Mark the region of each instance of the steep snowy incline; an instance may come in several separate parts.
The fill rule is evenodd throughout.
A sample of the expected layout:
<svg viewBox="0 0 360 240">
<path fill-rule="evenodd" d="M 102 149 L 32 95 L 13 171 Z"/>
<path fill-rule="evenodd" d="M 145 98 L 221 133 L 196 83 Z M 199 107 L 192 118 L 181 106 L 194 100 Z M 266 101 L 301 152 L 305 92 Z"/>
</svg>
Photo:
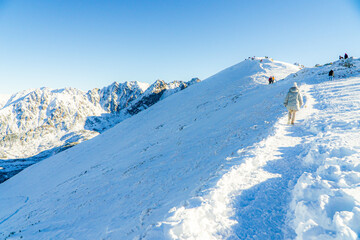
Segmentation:
<svg viewBox="0 0 360 240">
<path fill-rule="evenodd" d="M 153 105 L 159 101 L 199 81 L 199 78 L 188 82 L 176 81 L 169 83 L 159 80 L 150 86 L 146 83 L 135 82 L 115 83 L 101 89 L 96 88 L 90 91 L 85 92 L 72 88 L 54 90 L 47 88 L 25 90 L 2 100 L 5 104 L 0 110 L 0 183 L 4 181 L 30 165 L 71 147 L 79 143 L 92 138 L 112 127 L 123 120 Z"/>
<path fill-rule="evenodd" d="M 169 232 L 172 239 L 317 239 L 358 239 L 360 229 L 357 224 L 360 219 L 359 202 L 360 150 L 359 132 L 360 104 L 360 77 L 351 77 L 360 75 L 360 59 L 346 61 L 339 61 L 322 67 L 304 70 L 290 77 L 294 80 L 305 83 L 301 88 L 305 95 L 306 107 L 299 112 L 296 126 L 286 126 L 286 116 L 276 123 L 273 135 L 248 148 L 241 148 L 227 160 L 239 162 L 217 182 L 216 186 L 205 195 L 189 200 L 187 204 L 171 210 L 170 217 L 148 233 L 149 239 L 156 239 L 163 232 Z M 329 83 L 327 74 L 330 69 L 334 69 L 338 80 Z"/>
<path fill-rule="evenodd" d="M 270 75 L 281 76 L 296 72 L 298 68 L 287 64 L 257 59 L 253 61 L 249 60 L 229 68 L 206 80 L 169 97 L 150 108 L 122 122 L 110 130 L 90 140 L 32 166 L 0 185 L 1 196 L 0 201 L 0 236 L 29 239 L 142 239 L 157 233 L 157 240 L 169 237 L 168 232 L 156 231 L 156 224 L 164 220 L 173 207 L 197 205 L 198 201 L 189 201 L 192 197 L 205 195 L 231 166 L 238 164 L 238 160 L 225 160 L 229 157 L 236 156 L 237 149 L 249 147 L 266 137 L 284 111 L 283 107 L 273 102 L 281 102 L 293 78 L 271 86 L 266 85 L 266 80 Z"/>
<path fill-rule="evenodd" d="M 188 201 L 190 204 L 171 209 L 171 216 L 148 233 L 149 239 L 157 239 L 159 232 L 169 232 L 172 239 L 205 239 L 209 240 L 226 239 L 292 239 L 294 235 L 287 223 L 287 211 L 290 200 L 291 191 L 294 184 L 306 168 L 301 167 L 301 159 L 295 157 L 300 154 L 303 134 L 296 131 L 298 127 L 291 127 L 286 124 L 286 115 L 277 121 L 270 136 L 246 148 L 242 147 L 226 158 L 233 167 L 217 181 L 216 186 L 203 196 L 199 196 Z M 306 98 L 306 108 L 298 114 L 298 122 L 303 122 L 306 117 L 314 112 L 312 108 L 313 100 L 308 94 L 310 86 L 304 84 L 301 88 Z"/>
</svg>

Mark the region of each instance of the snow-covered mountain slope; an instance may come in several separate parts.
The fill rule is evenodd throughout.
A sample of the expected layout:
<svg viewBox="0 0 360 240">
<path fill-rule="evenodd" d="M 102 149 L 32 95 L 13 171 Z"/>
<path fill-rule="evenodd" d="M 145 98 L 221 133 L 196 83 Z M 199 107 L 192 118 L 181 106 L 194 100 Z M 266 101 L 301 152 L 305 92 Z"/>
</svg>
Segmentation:
<svg viewBox="0 0 360 240">
<path fill-rule="evenodd" d="M 194 84 L 200 82 L 199 78 L 194 78 L 188 82 L 175 81 L 168 84 L 161 80 L 158 80 L 147 89 L 139 98 L 132 102 L 131 106 L 130 106 L 122 111 L 122 114 L 129 115 L 133 115 L 149 107 L 158 101 L 161 100 Z"/>
<path fill-rule="evenodd" d="M 243 77 L 241 87 L 247 88 L 259 84 L 268 84 L 268 80 L 269 76 L 274 76 L 276 81 L 281 80 L 288 76 L 290 74 L 299 71 L 300 67 L 292 64 L 277 61 L 267 58 L 262 58 L 256 57 L 254 61 L 249 59 L 239 63 L 224 70 L 213 76 L 212 78 L 217 78 L 226 80 L 230 81 L 239 77 L 239 76 Z M 242 74 L 238 74 L 240 70 Z M 259 64 L 253 64 L 257 62 Z"/>
<path fill-rule="evenodd" d="M 23 91 L 12 96 L 4 107 L 0 111 L 0 141 L 1 147 L 0 154 L 0 158 L 4 159 L 9 158 L 24 158 L 33 156 L 42 152 L 56 147 L 76 144 L 99 134 L 94 131 L 89 131 L 84 127 L 88 117 L 93 116 L 100 116 L 103 114 L 115 112 L 119 108 L 126 106 L 127 102 L 135 99 L 144 92 L 136 85 L 136 82 L 120 84 L 116 83 L 102 89 L 95 89 L 86 93 L 77 89 L 69 88 L 54 90 L 47 88 Z"/>
<path fill-rule="evenodd" d="M 164 239 L 170 236 L 169 225 L 165 224 L 157 227 L 157 223 L 164 221 L 180 208 L 190 208 L 202 205 L 201 196 L 206 196 L 219 179 L 232 167 L 242 162 L 237 156 L 240 148 L 245 152 L 255 144 L 269 135 L 274 125 L 285 112 L 280 104 L 293 78 L 278 82 L 274 85 L 267 85 L 267 78 L 272 74 L 278 79 L 298 70 L 295 66 L 275 61 L 248 60 L 223 71 L 208 79 L 169 97 L 159 102 L 151 108 L 123 121 L 115 127 L 92 139 L 56 155 L 32 166 L 0 185 L 1 198 L 0 223 L 0 236 L 29 239 Z M 179 230 L 172 233 L 182 235 Z M 228 199 L 225 203 L 232 204 Z"/>
<path fill-rule="evenodd" d="M 148 239 L 155 239 L 163 233 L 169 233 L 172 239 L 359 239 L 360 230 L 357 224 L 360 218 L 359 211 L 360 204 L 358 191 L 360 171 L 359 167 L 360 161 L 359 120 L 360 60 L 349 59 L 348 61 L 340 61 L 317 68 L 304 69 L 274 86 L 279 89 L 280 85 L 294 81 L 301 82 L 306 105 L 299 113 L 296 126 L 286 126 L 287 116 L 280 118 L 270 136 L 248 148 L 241 147 L 226 160 L 239 162 L 231 170 L 226 172 L 209 193 L 197 199 L 200 203 L 185 205 L 172 209 L 172 215 L 161 223 L 159 227 L 147 232 Z M 328 81 L 328 73 L 330 69 L 336 70 L 335 81 Z M 283 100 L 273 102 L 280 106 Z"/>
<path fill-rule="evenodd" d="M 11 96 L 12 95 L 4 94 L 0 94 L 0 108 L 2 108 L 6 103 Z"/>
<path fill-rule="evenodd" d="M 310 92 L 316 99 L 313 113 L 294 133 L 303 140 L 298 148 L 299 156 L 297 161 L 302 164 L 303 171 L 292 191 L 290 204 L 288 209 L 289 221 L 289 226 L 294 228 L 296 239 L 313 239 L 326 240 L 330 239 L 353 240 L 359 239 L 360 235 L 360 148 L 360 77 L 358 76 L 314 85 Z"/>
<path fill-rule="evenodd" d="M 84 126 L 87 116 L 100 115 L 105 112 L 100 105 L 94 106 L 88 99 L 86 93 L 75 89 L 52 90 L 47 88 L 43 88 L 32 91 L 24 96 L 20 93 L 20 98 L 16 95 L 10 99 L 8 103 L 0 111 L 0 126 L 1 141 L 0 139 L 1 148 L 0 157 L 4 159 L 9 158 L 19 158 L 30 157 L 46 150 L 66 144 L 72 144 L 97 135 L 97 133 L 84 130 Z"/>
<path fill-rule="evenodd" d="M 0 160 L 0 167 L 5 168 L 0 171 L 0 182 L 10 177 L 24 168 L 38 161 L 84 141 L 90 139 L 123 120 L 153 105 L 163 97 L 164 93 L 170 95 L 187 87 L 194 82 L 177 82 L 167 83 L 158 80 L 153 85 L 137 82 L 126 82 L 122 84 L 115 82 L 109 86 L 101 89 L 96 89 L 86 92 L 71 88 L 54 90 L 47 88 L 26 90 L 7 98 L 6 103 L 0 110 Z M 161 88 L 158 87 L 158 82 L 162 83 Z M 144 98 L 148 100 L 143 103 Z"/>
</svg>

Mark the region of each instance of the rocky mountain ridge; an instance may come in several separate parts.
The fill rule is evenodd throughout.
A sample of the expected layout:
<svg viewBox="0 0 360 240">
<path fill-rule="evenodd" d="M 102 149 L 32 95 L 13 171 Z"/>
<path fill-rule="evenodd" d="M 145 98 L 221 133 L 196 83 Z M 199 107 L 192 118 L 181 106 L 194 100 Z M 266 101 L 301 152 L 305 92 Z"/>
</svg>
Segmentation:
<svg viewBox="0 0 360 240">
<path fill-rule="evenodd" d="M 21 160 L 23 166 L 26 161 L 32 163 L 94 137 L 125 119 L 130 117 L 151 106 L 162 99 L 183 89 L 200 80 L 194 79 L 188 82 L 176 81 L 169 83 L 159 80 L 152 84 L 142 83 L 136 81 L 132 82 L 119 83 L 115 82 L 108 86 L 100 89 L 96 88 L 86 92 L 73 88 L 55 89 L 45 88 L 25 90 L 10 96 L 0 109 L 0 167 L 4 167 L 11 163 L 12 169 L 17 171 L 22 168 L 15 167 L 17 160 Z"/>
</svg>

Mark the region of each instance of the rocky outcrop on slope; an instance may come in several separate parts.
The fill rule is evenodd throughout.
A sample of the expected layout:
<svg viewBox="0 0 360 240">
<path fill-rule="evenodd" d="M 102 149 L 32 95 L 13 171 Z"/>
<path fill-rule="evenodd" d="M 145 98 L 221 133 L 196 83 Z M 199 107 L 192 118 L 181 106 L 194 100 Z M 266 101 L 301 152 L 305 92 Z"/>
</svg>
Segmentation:
<svg viewBox="0 0 360 240">
<path fill-rule="evenodd" d="M 109 86 L 105 87 L 101 89 L 93 89 L 87 93 L 89 100 L 94 104 L 100 104 L 103 109 L 107 112 L 112 113 L 117 113 L 121 110 L 127 107 L 131 101 L 135 100 L 138 96 L 142 95 L 148 86 L 148 84 L 141 84 L 138 82 L 126 82 L 122 84 L 115 82 Z M 144 86 L 141 85 L 146 85 Z"/>
<path fill-rule="evenodd" d="M 191 85 L 201 81 L 197 78 L 194 78 L 188 82 L 179 81 L 175 81 L 170 83 L 166 83 L 162 80 L 158 80 L 154 83 L 137 99 L 126 109 L 126 113 L 132 115 L 136 114 L 141 111 L 148 108 L 154 104 L 158 101 L 186 88 Z"/>
</svg>

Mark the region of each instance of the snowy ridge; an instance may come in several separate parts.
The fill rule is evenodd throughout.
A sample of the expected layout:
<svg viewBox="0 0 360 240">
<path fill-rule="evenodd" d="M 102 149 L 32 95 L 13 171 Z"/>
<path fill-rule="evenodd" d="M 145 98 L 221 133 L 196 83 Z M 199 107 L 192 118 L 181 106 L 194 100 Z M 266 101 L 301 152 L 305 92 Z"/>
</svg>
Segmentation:
<svg viewBox="0 0 360 240">
<path fill-rule="evenodd" d="M 273 86 L 259 84 L 244 88 L 248 79 L 256 79 L 257 70 L 250 72 L 245 68 L 238 68 L 230 70 L 225 70 L 214 77 L 167 97 L 150 108 L 122 122 L 111 129 L 96 137 L 32 166 L 0 185 L 0 191 L 8 197 L 0 199 L 0 204 L 5 207 L 11 205 L 6 212 L 0 212 L 1 234 L 5 236 L 45 239 L 64 239 L 68 238 L 83 239 L 143 239 L 147 238 L 162 239 L 169 237 L 165 227 L 158 229 L 155 224 L 164 220 L 171 209 L 189 206 L 201 202 L 191 199 L 202 196 L 206 196 L 210 188 L 233 166 L 239 164 L 238 160 L 226 161 L 227 156 L 236 156 L 237 149 L 250 147 L 265 138 L 284 111 L 281 105 L 275 104 L 267 100 L 281 101 L 288 88 L 289 81 Z M 287 64 L 279 65 L 268 63 L 284 73 L 295 73 L 299 68 L 289 68 Z M 10 200 L 18 197 L 22 198 L 13 205 Z M 261 61 L 251 61 L 255 68 Z"/>
<path fill-rule="evenodd" d="M 321 94 L 317 93 L 316 100 L 321 101 L 324 109 L 329 109 L 330 119 L 338 121 L 340 113 L 344 114 L 340 119 L 349 119 L 339 125 L 346 126 L 345 133 L 343 128 L 338 129 L 336 136 L 326 137 L 323 129 L 333 125 L 338 126 L 337 122 L 325 121 L 329 116 L 317 117 L 321 112 L 313 107 L 315 101 L 312 96 L 314 92 L 309 85 L 303 85 L 302 90 L 306 97 L 306 108 L 300 112 L 300 121 L 304 123 L 296 128 L 289 129 L 285 124 L 286 116 L 276 124 L 274 134 L 247 150 L 239 149 L 236 156 L 227 157 L 227 160 L 240 159 L 245 162 L 234 167 L 221 178 L 209 194 L 193 199 L 194 203 L 170 210 L 171 215 L 167 220 L 159 224 L 159 228 L 149 232 L 149 239 L 156 239 L 159 235 L 159 231 L 169 233 L 171 239 L 313 239 L 358 239 L 360 229 L 357 224 L 360 219 L 359 178 L 360 151 L 358 134 L 352 134 L 355 128 L 360 128 L 352 109 L 357 111 L 360 105 L 358 94 L 360 87 L 359 77 L 342 84 L 329 82 L 320 85 Z M 313 84 L 327 79 L 327 74 L 330 69 L 334 69 L 338 77 L 347 77 L 360 74 L 360 60 L 337 61 L 320 68 L 306 69 L 289 77 L 289 79 Z M 344 91 L 334 91 L 334 95 L 326 96 L 334 85 Z M 325 106 L 332 97 L 336 97 L 335 106 Z M 240 200 L 233 199 L 240 195 Z M 332 87 L 323 87 L 328 84 Z M 292 150 L 280 150 L 288 148 Z"/>
<path fill-rule="evenodd" d="M 209 80 L 213 79 L 221 79 L 223 80 L 218 82 L 225 84 L 229 81 L 234 81 L 234 79 L 240 80 L 237 78 L 241 78 L 241 83 L 238 87 L 245 88 L 250 88 L 260 85 L 258 84 L 267 85 L 268 83 L 268 79 L 270 76 L 274 76 L 276 81 L 282 80 L 289 75 L 298 72 L 301 68 L 298 66 L 291 64 L 266 58 L 256 57 L 254 60 L 248 59 L 235 65 L 228 68 L 220 72 L 209 78 Z M 241 70 L 241 74 L 239 74 L 239 70 Z"/>
<path fill-rule="evenodd" d="M 144 83 L 140 83 L 135 81 L 133 82 L 126 82 L 122 84 L 115 82 L 108 86 L 101 89 L 94 89 L 88 92 L 89 97 L 91 101 L 95 104 L 99 103 L 106 112 L 115 113 L 119 112 L 128 106 L 130 102 L 134 100 L 146 91 L 150 84 Z"/>
<path fill-rule="evenodd" d="M 68 88 L 69 89 L 54 90 L 47 88 L 42 88 L 13 95 L 8 102 L 0 111 L 0 127 L 1 143 L 0 158 L 7 158 L 29 157 L 49 149 L 63 145 L 82 141 L 80 140 L 90 138 L 98 134 L 82 129 L 87 116 L 98 115 L 106 112 L 99 107 L 94 107 L 88 100 L 86 94 L 79 90 Z"/>
<path fill-rule="evenodd" d="M 0 196 L 0 236 L 4 238 L 50 239 L 203 239 L 357 239 L 360 234 L 359 219 L 360 150 L 359 146 L 360 118 L 360 59 L 339 61 L 319 67 L 303 69 L 297 72 L 298 68 L 274 61 L 266 62 L 260 58 L 246 61 L 229 68 L 190 88 L 167 97 L 152 107 L 122 122 L 111 129 L 96 137 L 32 166 L 0 185 L 0 191 L 6 197 Z M 295 126 L 286 125 L 286 110 L 282 105 L 285 95 L 295 80 L 304 96 L 306 107 L 298 112 Z M 275 84 L 265 86 L 268 75 L 290 75 Z M 330 82 L 327 74 L 330 69 L 335 70 L 335 80 Z M 155 89 L 162 93 L 162 83 L 157 81 Z"/>
<path fill-rule="evenodd" d="M 284 148 L 293 148 L 301 143 L 301 137 L 288 136 L 290 128 L 284 124 L 287 120 L 286 117 L 282 117 L 275 125 L 272 131 L 268 137 L 253 145 L 246 148 L 241 148 L 225 159 L 230 162 L 235 162 L 235 165 L 218 180 L 215 187 L 205 196 L 201 196 L 192 200 L 194 202 L 198 202 L 195 206 L 190 204 L 185 207 L 175 208 L 171 210 L 172 216 L 160 224 L 162 231 L 169 233 L 171 239 L 207 239 L 211 240 L 222 239 L 253 239 L 255 235 L 258 239 L 276 239 L 277 233 L 281 233 L 286 238 L 293 238 L 292 230 L 286 225 L 286 214 L 282 208 L 281 204 L 286 204 L 289 200 L 290 192 L 283 188 L 284 183 L 295 181 L 299 175 L 296 171 L 291 171 L 286 177 L 282 174 L 265 170 L 268 163 L 274 161 L 279 161 L 282 167 L 292 167 L 283 162 L 281 156 Z M 238 196 L 262 183 L 273 180 L 271 179 L 282 179 L 277 182 L 263 186 L 260 190 L 266 192 L 261 196 L 255 201 L 245 196 L 242 201 L 236 200 Z M 306 98 L 307 110 L 302 112 L 298 117 L 301 121 L 312 112 L 312 100 L 310 96 Z M 269 224 L 263 221 L 269 218 L 279 218 Z M 310 86 L 302 86 L 302 92 L 306 94 Z M 256 202 L 257 205 L 245 204 L 248 200 Z M 280 208 L 276 212 L 271 208 L 276 204 Z M 296 159 L 297 163 L 301 165 L 300 159 Z M 276 216 L 282 214 L 282 219 Z M 153 235 L 151 231 L 148 235 Z M 148 239 L 157 239 L 151 237 Z M 280 201 L 276 199 L 280 197 Z"/>
<path fill-rule="evenodd" d="M 0 163 L 0 177 L 0 182 L 2 182 L 28 166 L 47 157 L 94 137 L 125 119 L 151 106 L 161 99 L 164 93 L 169 96 L 185 88 L 191 84 L 180 82 L 166 83 L 162 81 L 164 88 L 162 92 L 158 92 L 154 84 L 135 82 L 115 83 L 101 89 L 95 89 L 85 92 L 72 88 L 58 89 L 54 90 L 49 88 L 33 89 L 26 90 L 3 98 L 4 106 L 0 108 Z M 148 98 L 149 94 L 154 97 L 145 103 L 139 101 L 136 111 L 128 111 L 135 100 Z"/>
<path fill-rule="evenodd" d="M 51 148 L 70 144 L 74 145 L 82 141 L 93 137 L 123 120 L 151 106 L 161 99 L 164 92 L 168 96 L 187 87 L 187 83 L 175 81 L 169 84 L 159 80 L 151 85 L 145 83 L 133 82 L 126 82 L 122 84 L 115 82 L 107 87 L 100 89 L 94 89 L 86 93 L 77 89 L 69 88 L 55 90 L 47 88 L 35 89 L 31 89 L 17 93 L 10 97 L 2 98 L 8 102 L 0 109 L 0 138 L 2 135 L 2 142 L 3 147 L 0 151 L 0 158 L 22 158 L 29 157 Z M 149 97 L 149 95 L 155 96 L 144 104 L 143 99 Z M 136 103 L 137 111 L 130 111 Z M 162 88 L 159 90 L 158 82 L 161 82 Z M 138 100 L 134 105 L 134 100 Z"/>
</svg>

